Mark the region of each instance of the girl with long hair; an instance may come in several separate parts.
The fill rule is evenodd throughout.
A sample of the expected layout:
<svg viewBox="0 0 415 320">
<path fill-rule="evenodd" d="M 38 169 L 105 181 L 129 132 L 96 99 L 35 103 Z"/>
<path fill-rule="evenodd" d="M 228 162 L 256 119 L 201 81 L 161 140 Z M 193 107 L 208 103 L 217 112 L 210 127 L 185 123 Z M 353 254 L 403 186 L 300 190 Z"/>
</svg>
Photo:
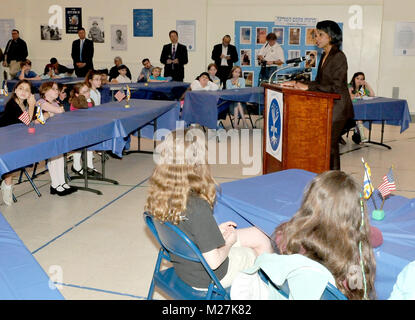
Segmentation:
<svg viewBox="0 0 415 320">
<path fill-rule="evenodd" d="M 245 80 L 242 76 L 242 70 L 240 66 L 234 66 L 231 70 L 229 78 L 226 82 L 226 89 L 230 89 L 245 88 Z M 245 103 L 237 102 L 232 102 L 229 107 L 230 113 L 234 115 L 234 127 L 237 127 L 238 121 L 238 117 L 240 116 L 244 124 L 244 128 L 249 128 L 245 119 L 244 109 L 247 105 Z"/>
</svg>

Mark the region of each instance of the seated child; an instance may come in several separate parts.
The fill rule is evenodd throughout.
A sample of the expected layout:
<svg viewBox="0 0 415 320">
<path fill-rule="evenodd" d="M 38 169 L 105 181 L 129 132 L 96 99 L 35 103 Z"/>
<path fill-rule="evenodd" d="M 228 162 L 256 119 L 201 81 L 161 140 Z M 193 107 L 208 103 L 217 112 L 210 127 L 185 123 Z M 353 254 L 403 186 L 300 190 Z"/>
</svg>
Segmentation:
<svg viewBox="0 0 415 320">
<path fill-rule="evenodd" d="M 132 82 L 130 78 L 128 77 L 127 76 L 127 67 L 124 65 L 120 65 L 119 67 L 118 65 L 118 70 L 119 74 L 115 79 L 116 82 L 113 83 L 130 83 Z"/>
<path fill-rule="evenodd" d="M 27 79 L 32 80 L 41 80 L 41 77 L 36 74 L 35 72 L 31 70 L 31 61 L 28 59 L 25 60 L 20 63 L 21 70 L 17 72 L 15 78 L 21 80 Z"/>
<path fill-rule="evenodd" d="M 217 71 L 217 67 L 215 63 L 212 63 L 208 65 L 208 71 L 211 81 L 215 84 L 220 88 L 221 83 L 220 79 L 216 76 Z"/>
<path fill-rule="evenodd" d="M 201 90 L 208 91 L 215 91 L 219 89 L 219 86 L 211 81 L 209 74 L 210 73 L 204 72 L 203 72 L 192 82 L 190 87 L 192 91 L 203 91 Z"/>
<path fill-rule="evenodd" d="M 151 72 L 151 74 L 148 80 L 148 82 L 167 82 L 169 81 L 165 78 L 161 76 L 161 71 L 163 70 L 159 67 L 154 67 Z"/>
</svg>

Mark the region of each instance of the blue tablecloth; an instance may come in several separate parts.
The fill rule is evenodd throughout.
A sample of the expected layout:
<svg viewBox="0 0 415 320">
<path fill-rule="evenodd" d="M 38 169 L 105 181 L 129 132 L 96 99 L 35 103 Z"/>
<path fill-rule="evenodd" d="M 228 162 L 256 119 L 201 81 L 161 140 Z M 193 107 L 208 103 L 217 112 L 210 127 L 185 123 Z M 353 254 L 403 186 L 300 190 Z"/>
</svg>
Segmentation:
<svg viewBox="0 0 415 320">
<path fill-rule="evenodd" d="M 49 278 L 47 275 L 0 212 L 0 300 L 63 300 L 63 297 L 57 288 L 52 285 L 49 287 Z"/>
<path fill-rule="evenodd" d="M 130 87 L 132 99 L 147 99 L 170 100 L 178 100 L 190 85 L 189 83 L 173 81 L 166 82 L 140 83 L 118 84 L 107 84 L 101 87 L 101 103 L 104 103 L 113 101 L 112 95 L 116 93 L 117 91 L 126 89 L 126 84 Z"/>
<path fill-rule="evenodd" d="M 221 184 L 222 191 L 218 195 L 214 213 L 216 219 L 218 223 L 230 220 L 235 221 L 239 227 L 246 227 L 254 225 L 270 236 L 276 227 L 283 222 L 288 221 L 300 207 L 304 188 L 313 178 L 316 174 L 302 170 L 291 169 L 265 175 Z M 381 221 L 372 220 L 371 224 L 377 227 L 382 231 L 384 242 L 380 247 L 374 249 L 377 266 L 375 285 L 378 299 L 387 299 L 392 291 L 393 286 L 400 271 L 410 262 L 415 260 L 415 199 L 409 199 L 399 196 L 392 196 L 385 201 L 384 209 L 385 213 L 385 219 Z M 368 200 L 368 207 L 369 213 L 373 210 L 372 200 Z M 381 206 L 379 198 L 377 206 Z"/>
<path fill-rule="evenodd" d="M 394 99 L 382 97 L 376 97 L 369 100 L 359 100 L 353 101 L 355 116 L 355 120 L 374 120 L 373 123 L 380 123 L 384 119 L 386 124 L 400 126 L 401 128 L 401 133 L 407 129 L 411 120 L 409 111 L 407 101 L 402 99 Z"/>
<path fill-rule="evenodd" d="M 163 123 L 170 128 L 178 117 L 178 102 L 168 101 L 156 101 L 138 100 L 132 99 L 129 103 L 131 107 L 127 110 L 122 103 L 113 103 L 105 104 L 92 108 L 59 114 L 48 120 L 46 125 L 36 125 L 36 134 L 29 134 L 27 128 L 23 123 L 0 128 L 0 175 L 61 154 L 87 146 L 94 146 L 93 150 L 109 150 L 122 157 L 122 150 L 126 142 L 124 138 L 130 133 L 159 117 L 166 114 L 166 118 L 158 124 L 158 128 L 163 128 Z"/>
<path fill-rule="evenodd" d="M 182 119 L 188 123 L 196 123 L 213 129 L 217 127 L 218 113 L 218 105 L 225 101 L 244 102 L 255 103 L 260 105 L 264 103 L 264 87 L 250 87 L 248 88 L 234 89 L 218 91 L 190 91 L 186 93 L 182 113 Z"/>
<path fill-rule="evenodd" d="M 64 77 L 62 78 L 53 79 L 35 80 L 31 80 L 32 86 L 34 87 L 35 91 L 36 92 L 37 92 L 40 86 L 45 82 L 53 81 L 54 82 L 61 83 L 65 83 L 80 82 L 84 81 L 84 78 L 70 77 Z M 8 80 L 7 83 L 8 91 L 11 92 L 19 80 L 13 79 L 12 80 Z"/>
</svg>

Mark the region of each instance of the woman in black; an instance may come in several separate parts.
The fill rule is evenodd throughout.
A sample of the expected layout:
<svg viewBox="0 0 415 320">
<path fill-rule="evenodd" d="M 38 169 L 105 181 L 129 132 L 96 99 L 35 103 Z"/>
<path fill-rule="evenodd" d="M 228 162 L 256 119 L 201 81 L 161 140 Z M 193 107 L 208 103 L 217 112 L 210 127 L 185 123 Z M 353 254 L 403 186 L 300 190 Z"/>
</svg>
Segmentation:
<svg viewBox="0 0 415 320">
<path fill-rule="evenodd" d="M 317 22 L 315 37 L 316 43 L 318 47 L 324 50 L 319 62 L 318 71 L 315 81 L 304 83 L 293 81 L 287 82 L 283 84 L 287 86 L 292 86 L 296 89 L 327 92 L 340 94 L 341 98 L 334 101 L 332 119 L 330 165 L 330 170 L 340 170 L 339 141 L 343 130 L 348 122 L 354 118 L 354 111 L 347 84 L 347 58 L 340 49 L 342 42 L 342 31 L 336 22 L 328 20 Z"/>
</svg>

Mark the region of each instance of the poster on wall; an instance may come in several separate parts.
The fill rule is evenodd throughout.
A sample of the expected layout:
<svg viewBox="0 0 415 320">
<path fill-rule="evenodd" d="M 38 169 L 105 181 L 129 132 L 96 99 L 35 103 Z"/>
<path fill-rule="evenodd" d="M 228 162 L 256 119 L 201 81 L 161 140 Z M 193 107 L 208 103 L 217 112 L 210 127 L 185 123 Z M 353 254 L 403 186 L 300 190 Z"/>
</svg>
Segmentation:
<svg viewBox="0 0 415 320">
<path fill-rule="evenodd" d="M 127 25 L 111 25 L 111 49 L 114 50 L 118 50 L 123 51 L 127 50 Z"/>
<path fill-rule="evenodd" d="M 88 23 L 87 38 L 91 40 L 95 43 L 104 43 L 104 18 L 102 17 L 89 17 L 88 19 Z"/>
<path fill-rule="evenodd" d="M 6 47 L 7 43 L 11 38 L 11 32 L 15 27 L 15 23 L 14 19 L 0 19 L 0 48 L 4 48 L 3 49 Z"/>
<path fill-rule="evenodd" d="M 65 17 L 66 33 L 69 34 L 77 34 L 79 28 L 82 27 L 82 8 L 65 8 Z"/>
<path fill-rule="evenodd" d="M 136 37 L 153 37 L 153 9 L 133 9 L 133 36 Z"/>
<path fill-rule="evenodd" d="M 196 49 L 196 21 L 194 20 L 177 20 L 176 23 L 176 30 L 178 33 L 179 38 L 179 42 L 184 45 L 185 45 L 188 51 L 195 51 Z"/>
<path fill-rule="evenodd" d="M 59 30 L 57 26 L 41 25 L 40 28 L 41 36 L 41 40 L 61 40 L 62 38 L 62 30 Z"/>
<path fill-rule="evenodd" d="M 283 96 L 282 92 L 266 89 L 266 93 L 267 99 L 266 103 L 267 121 L 265 125 L 266 139 L 266 152 L 278 160 L 282 162 L 282 147 L 283 113 Z"/>
<path fill-rule="evenodd" d="M 415 22 L 397 22 L 395 26 L 394 56 L 411 56 L 415 55 Z"/>
</svg>

